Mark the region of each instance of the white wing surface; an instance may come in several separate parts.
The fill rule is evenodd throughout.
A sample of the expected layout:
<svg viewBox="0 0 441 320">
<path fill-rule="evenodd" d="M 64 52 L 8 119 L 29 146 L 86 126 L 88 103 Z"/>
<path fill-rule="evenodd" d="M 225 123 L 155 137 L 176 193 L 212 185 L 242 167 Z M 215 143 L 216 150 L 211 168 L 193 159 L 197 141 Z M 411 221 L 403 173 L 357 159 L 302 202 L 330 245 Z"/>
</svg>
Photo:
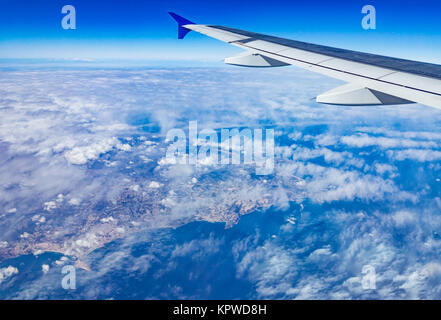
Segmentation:
<svg viewBox="0 0 441 320">
<path fill-rule="evenodd" d="M 348 84 L 317 96 L 317 102 L 330 104 L 347 105 L 366 105 L 418 103 L 441 109 L 441 65 L 420 62 L 389 57 L 336 48 L 281 38 L 227 27 L 221 26 L 196 24 L 173 13 L 169 13 L 178 22 L 179 32 L 179 38 L 183 39 L 188 32 L 192 30 L 244 49 L 244 52 L 234 57 L 226 58 L 225 62 L 229 64 L 250 67 L 275 67 L 293 65 L 347 82 Z"/>
</svg>

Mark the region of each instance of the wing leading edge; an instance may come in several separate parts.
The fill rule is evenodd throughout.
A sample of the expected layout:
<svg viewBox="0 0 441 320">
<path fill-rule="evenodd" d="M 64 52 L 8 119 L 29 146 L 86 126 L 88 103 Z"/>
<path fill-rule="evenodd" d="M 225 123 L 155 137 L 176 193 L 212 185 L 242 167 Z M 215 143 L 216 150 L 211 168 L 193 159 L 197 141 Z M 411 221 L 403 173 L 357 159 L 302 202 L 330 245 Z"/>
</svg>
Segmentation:
<svg viewBox="0 0 441 320">
<path fill-rule="evenodd" d="M 225 59 L 226 63 L 235 65 L 253 67 L 276 67 L 288 65 L 293 65 L 350 83 L 319 95 L 316 100 L 321 103 L 344 105 L 366 105 L 418 103 L 441 109 L 441 65 L 419 62 L 312 44 L 221 26 L 196 24 L 173 13 L 169 13 L 178 23 L 180 40 L 189 32 L 195 31 L 246 50 L 237 56 Z"/>
</svg>

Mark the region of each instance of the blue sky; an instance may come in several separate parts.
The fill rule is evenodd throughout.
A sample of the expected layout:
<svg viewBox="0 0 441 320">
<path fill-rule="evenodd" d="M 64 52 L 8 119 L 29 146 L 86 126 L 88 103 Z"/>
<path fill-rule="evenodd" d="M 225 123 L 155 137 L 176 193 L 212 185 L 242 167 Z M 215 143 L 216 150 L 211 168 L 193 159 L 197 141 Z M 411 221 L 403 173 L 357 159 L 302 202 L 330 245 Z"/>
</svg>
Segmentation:
<svg viewBox="0 0 441 320">
<path fill-rule="evenodd" d="M 371 0 L 331 1 L 312 0 L 282 1 L 278 0 L 272 1 L 204 1 L 198 0 L 176 1 L 128 0 L 122 1 L 54 0 L 48 1 L 0 0 L 0 58 L 100 59 L 173 60 L 187 60 L 218 61 L 241 50 L 192 32 L 183 42 L 176 39 L 176 23 L 168 16 L 167 11 L 174 11 L 198 23 L 223 25 L 315 43 L 430 62 L 441 63 L 441 26 L 439 19 L 441 4 L 437 1 L 394 0 L 384 1 Z M 76 30 L 65 30 L 61 28 L 61 7 L 66 4 L 75 5 L 78 25 Z M 377 12 L 377 29 L 367 31 L 361 28 L 361 8 L 367 4 L 375 5 Z"/>
</svg>

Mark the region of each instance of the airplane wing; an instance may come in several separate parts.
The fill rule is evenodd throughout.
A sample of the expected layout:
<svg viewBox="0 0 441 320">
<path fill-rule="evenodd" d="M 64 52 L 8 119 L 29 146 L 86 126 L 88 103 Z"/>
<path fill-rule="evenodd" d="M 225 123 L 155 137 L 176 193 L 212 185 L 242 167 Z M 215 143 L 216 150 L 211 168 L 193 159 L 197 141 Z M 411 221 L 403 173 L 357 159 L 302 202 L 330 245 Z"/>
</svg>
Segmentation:
<svg viewBox="0 0 441 320">
<path fill-rule="evenodd" d="M 252 67 L 277 67 L 291 65 L 299 67 L 344 81 L 349 83 L 317 96 L 316 101 L 320 103 L 343 105 L 385 105 L 411 103 L 419 103 L 441 109 L 441 65 L 420 62 L 389 57 L 319 45 L 287 39 L 221 26 L 196 24 L 170 11 L 170 15 L 178 22 L 178 38 L 182 39 L 192 30 L 246 50 L 239 55 L 225 59 L 225 63 L 234 65 Z"/>
</svg>

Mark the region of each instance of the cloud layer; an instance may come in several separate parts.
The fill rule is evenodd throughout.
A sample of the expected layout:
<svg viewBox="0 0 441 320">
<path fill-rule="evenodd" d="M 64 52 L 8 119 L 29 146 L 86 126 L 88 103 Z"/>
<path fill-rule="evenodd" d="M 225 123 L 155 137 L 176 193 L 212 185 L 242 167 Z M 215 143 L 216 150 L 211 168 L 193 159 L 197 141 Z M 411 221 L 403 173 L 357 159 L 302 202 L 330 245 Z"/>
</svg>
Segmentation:
<svg viewBox="0 0 441 320">
<path fill-rule="evenodd" d="M 441 298 L 439 246 L 441 199 L 440 132 L 441 112 L 419 105 L 376 107 L 344 107 L 317 105 L 310 99 L 341 83 L 294 69 L 256 70 L 230 68 L 186 69 L 143 69 L 17 70 L 4 72 L 0 82 L 0 252 L 7 253 L 39 242 L 41 251 L 55 251 L 70 255 L 71 260 L 41 263 L 35 280 L 19 285 L 14 292 L 3 293 L 2 297 L 40 298 L 50 294 L 38 290 L 48 283 L 58 297 L 59 267 L 81 256 L 92 272 L 81 274 L 83 283 L 98 281 L 102 286 L 85 289 L 77 294 L 81 297 L 112 298 L 111 274 L 136 270 L 139 277 L 150 277 L 152 270 L 158 279 L 174 272 L 189 259 L 204 261 L 231 259 L 234 277 L 224 281 L 243 281 L 252 285 L 246 298 Z M 225 166 L 214 164 L 195 166 L 163 162 L 169 142 L 164 141 L 167 131 L 173 128 L 188 130 L 188 121 L 198 121 L 199 129 L 242 128 L 274 128 L 276 135 L 275 172 L 267 177 L 255 177 L 253 168 L 242 165 Z M 158 246 L 137 256 L 132 251 L 141 243 L 152 243 L 152 229 L 185 226 L 189 221 L 225 222 L 228 230 L 214 231 L 193 239 L 176 240 L 168 233 L 159 235 Z M 141 293 L 143 297 L 210 297 L 215 287 L 194 290 L 177 285 Z M 241 228 L 241 215 L 273 210 L 276 218 L 254 221 L 243 235 L 233 237 L 235 228 Z M 377 290 L 365 291 L 361 285 L 364 265 L 374 266 L 377 274 Z M 10 260 L 2 267 L 3 279 L 18 276 Z M 206 273 L 206 282 L 220 270 L 213 270 L 193 270 L 193 277 Z M 119 245 L 107 252 L 92 251 L 116 239 Z"/>
</svg>

